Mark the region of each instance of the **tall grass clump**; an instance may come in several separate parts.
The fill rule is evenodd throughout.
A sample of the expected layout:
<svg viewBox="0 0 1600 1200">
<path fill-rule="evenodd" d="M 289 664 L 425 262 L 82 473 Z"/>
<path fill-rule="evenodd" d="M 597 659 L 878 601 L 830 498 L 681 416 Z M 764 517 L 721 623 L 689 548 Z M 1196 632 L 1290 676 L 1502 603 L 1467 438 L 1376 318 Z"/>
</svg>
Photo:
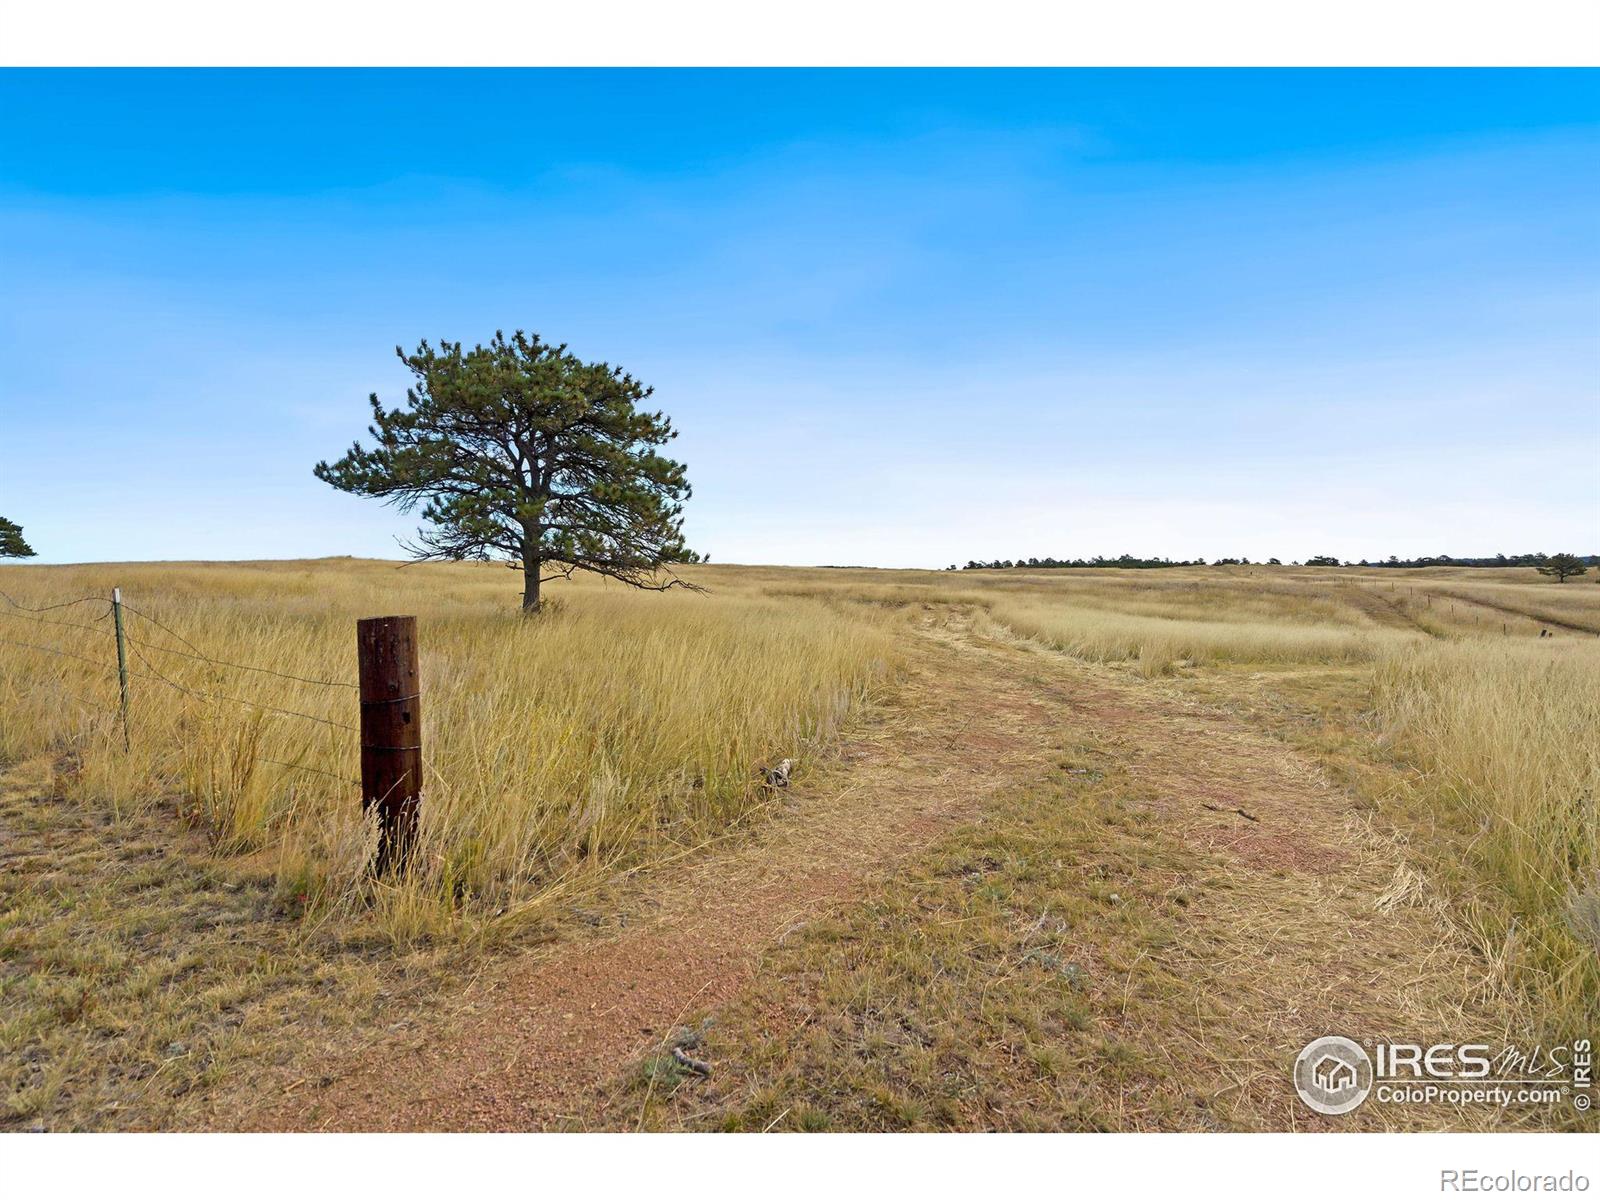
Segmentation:
<svg viewBox="0 0 1600 1200">
<path fill-rule="evenodd" d="M 1377 676 L 1379 706 L 1386 733 L 1400 752 L 1423 770 L 1411 789 L 1447 819 L 1464 826 L 1469 864 L 1481 884 L 1477 915 L 1498 942 L 1490 955 L 1507 963 L 1512 979 L 1552 1023 L 1555 1037 L 1591 1036 L 1600 1023 L 1600 677 L 1600 646 L 1574 640 L 1501 643 L 1486 638 L 1413 647 L 1380 661 Z"/>
<path fill-rule="evenodd" d="M 0 587 L 24 605 L 122 587 L 133 607 L 131 750 L 117 720 L 114 643 L 104 604 L 34 615 L 69 622 L 45 625 L 7 602 L 6 634 L 80 658 L 0 644 L 0 759 L 55 754 L 62 789 L 121 810 L 156 804 L 173 805 L 229 852 L 256 854 L 276 865 L 285 894 L 314 909 L 372 899 L 362 880 L 373 836 L 359 804 L 355 681 L 354 618 L 409 611 L 419 616 L 426 770 L 417 870 L 403 884 L 379 889 L 379 905 L 393 930 L 435 928 L 459 914 L 512 914 L 621 864 L 643 862 L 720 835 L 751 815 L 764 800 L 757 765 L 788 756 L 804 763 L 888 677 L 897 657 L 892 613 L 765 595 L 732 579 L 709 594 L 633 592 L 595 581 L 552 588 L 551 611 L 529 620 L 516 611 L 510 571 L 475 565 L 413 567 L 347 562 L 4 569 Z M 272 675 L 209 663 L 196 656 L 270 668 Z"/>
</svg>

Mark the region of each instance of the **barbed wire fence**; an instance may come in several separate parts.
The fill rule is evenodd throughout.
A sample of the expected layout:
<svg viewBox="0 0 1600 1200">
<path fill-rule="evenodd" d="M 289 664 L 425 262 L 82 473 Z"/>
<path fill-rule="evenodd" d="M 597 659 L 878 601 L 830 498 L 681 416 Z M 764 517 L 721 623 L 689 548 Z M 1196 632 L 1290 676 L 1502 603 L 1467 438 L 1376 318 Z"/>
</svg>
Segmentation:
<svg viewBox="0 0 1600 1200">
<path fill-rule="evenodd" d="M 197 686 L 172 677 L 176 672 L 156 665 L 163 655 L 179 658 L 218 669 L 271 677 L 316 687 L 360 691 L 358 683 L 300 675 L 270 667 L 215 657 L 169 625 L 120 599 L 120 595 L 87 595 L 39 606 L 27 605 L 0 590 L 0 618 L 9 619 L 10 624 L 0 624 L 0 647 L 83 662 L 119 680 L 126 749 L 131 749 L 131 699 L 127 683 L 132 680 L 147 681 L 210 704 L 217 711 L 226 703 L 359 735 L 358 725 L 274 704 L 258 698 Z M 103 658 L 84 653 L 81 643 L 70 649 L 26 639 L 52 636 L 40 627 L 74 631 L 70 636 L 90 635 L 105 638 L 108 652 Z M 333 779 L 359 789 L 361 780 L 319 767 L 257 755 L 259 762 Z M 85 621 L 42 615 L 85 606 L 102 606 L 102 613 Z M 103 707 L 103 703 L 70 691 L 63 686 L 57 690 L 88 708 Z M 119 610 L 135 622 L 118 623 Z M 124 665 L 130 652 L 139 669 Z M 165 638 L 138 631 L 141 625 Z M 7 636 L 12 630 L 26 634 L 26 638 Z M 170 638 L 184 648 L 163 643 Z"/>
<path fill-rule="evenodd" d="M 361 768 L 359 780 L 319 766 L 254 754 L 254 761 L 323 777 L 360 789 L 362 807 L 378 812 L 378 845 L 371 868 L 378 874 L 407 867 L 417 835 L 423 773 L 419 670 L 416 619 L 412 616 L 366 618 L 356 621 L 358 682 L 317 677 L 211 655 L 183 633 L 124 601 L 118 587 L 108 597 L 92 594 L 43 605 L 27 605 L 0 590 L 0 615 L 12 623 L 0 625 L 0 648 L 84 662 L 115 677 L 124 753 L 133 752 L 132 680 L 148 681 L 212 706 L 217 712 L 230 705 L 357 735 Z M 360 713 L 360 725 L 293 708 L 251 694 L 226 672 L 275 678 L 314 688 L 355 691 Z M 213 674 L 203 685 L 177 677 L 174 660 L 202 664 Z M 109 633 L 116 661 L 86 653 L 85 635 L 105 639 Z M 77 639 L 72 649 L 35 640 L 65 634 Z M 91 707 L 101 707 L 66 688 L 64 679 L 56 679 L 59 692 Z M 87 621 L 82 610 L 78 606 L 91 606 Z"/>
</svg>

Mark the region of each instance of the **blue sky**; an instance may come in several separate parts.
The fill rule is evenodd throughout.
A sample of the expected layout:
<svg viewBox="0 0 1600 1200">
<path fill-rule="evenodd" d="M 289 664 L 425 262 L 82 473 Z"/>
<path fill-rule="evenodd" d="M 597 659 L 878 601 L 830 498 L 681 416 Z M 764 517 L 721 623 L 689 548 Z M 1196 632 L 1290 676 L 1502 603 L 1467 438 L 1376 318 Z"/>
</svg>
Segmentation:
<svg viewBox="0 0 1600 1200">
<path fill-rule="evenodd" d="M 674 419 L 695 492 L 685 525 L 691 545 L 722 561 L 940 566 L 972 557 L 1115 554 L 1304 558 L 1600 548 L 1600 75 L 1557 71 L 388 71 L 0 71 L 0 514 L 22 523 L 43 561 L 391 555 L 413 520 L 319 484 L 309 469 L 363 433 L 369 391 L 397 401 L 407 380 L 392 347 L 524 327 L 639 375 Z"/>
</svg>

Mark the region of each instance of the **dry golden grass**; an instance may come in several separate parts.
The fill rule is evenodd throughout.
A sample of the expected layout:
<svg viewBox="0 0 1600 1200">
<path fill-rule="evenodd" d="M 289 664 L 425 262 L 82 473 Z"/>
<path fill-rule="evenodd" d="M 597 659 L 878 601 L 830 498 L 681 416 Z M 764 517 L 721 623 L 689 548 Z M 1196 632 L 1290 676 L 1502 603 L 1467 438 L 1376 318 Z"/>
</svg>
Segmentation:
<svg viewBox="0 0 1600 1200">
<path fill-rule="evenodd" d="M 1209 571 L 1165 571 L 1148 583 L 1122 571 L 1021 592 L 1014 573 L 985 573 L 997 595 L 989 613 L 1017 632 L 1086 660 L 1129 663 L 1143 675 L 1160 675 L 1208 665 L 1345 668 L 1363 682 L 1386 743 L 1366 747 L 1402 768 L 1380 772 L 1385 796 L 1405 795 L 1410 830 L 1434 823 L 1420 850 L 1433 883 L 1448 894 L 1459 926 L 1477 943 L 1499 986 L 1517 994 L 1538 1014 L 1542 1034 L 1556 1041 L 1587 1035 L 1600 1020 L 1600 642 L 1600 591 L 1576 582 L 1559 586 L 1530 570 L 1320 571 L 1263 568 L 1252 577 L 1235 568 L 1228 578 Z M 1299 702 L 1326 711 L 1335 704 L 1336 677 L 1325 673 Z"/>
<path fill-rule="evenodd" d="M 1032 572 L 1011 580 L 1010 573 L 977 572 L 993 593 L 990 615 L 1013 631 L 1074 656 L 1094 662 L 1134 662 L 1145 676 L 1164 675 L 1178 668 L 1221 663 L 1342 662 L 1370 661 L 1387 647 L 1420 637 L 1415 629 L 1396 629 L 1374 621 L 1363 607 L 1351 603 L 1351 589 L 1320 572 L 1305 577 L 1262 567 L 1260 575 L 1211 570 Z"/>
<path fill-rule="evenodd" d="M 1535 998 L 1557 1041 L 1590 1035 L 1600 1018 L 1600 784 L 1600 642 L 1542 639 L 1505 644 L 1480 639 L 1437 643 L 1385 659 L 1378 672 L 1378 710 L 1399 751 L 1424 772 L 1407 784 L 1465 829 L 1471 874 L 1494 885 L 1487 899 L 1480 888 L 1471 894 L 1462 919 L 1479 927 L 1489 952 L 1524 994 Z"/>
<path fill-rule="evenodd" d="M 0 641 L 0 757 L 62 756 L 68 793 L 127 811 L 171 801 L 229 851 L 270 856 L 286 896 L 314 911 L 371 899 L 396 937 L 434 931 L 457 916 L 514 917 L 587 875 L 726 832 L 760 799 L 753 768 L 763 760 L 806 756 L 890 675 L 897 657 L 897 610 L 955 603 L 981 612 L 983 619 L 1085 660 L 1132 663 L 1145 676 L 1220 664 L 1417 662 L 1423 644 L 1499 627 L 1507 644 L 1534 639 L 1540 616 L 1561 618 L 1545 658 L 1571 659 L 1581 629 L 1600 628 L 1600 591 L 1551 584 L 1527 570 L 1330 571 L 1299 568 L 941 572 L 695 567 L 711 594 L 639 594 L 595 581 L 556 585 L 551 613 L 529 622 L 514 611 L 512 572 L 485 565 L 417 566 L 329 559 L 303 563 L 166 564 L 0 568 L 0 588 L 31 608 L 121 586 L 132 609 L 132 751 L 124 753 L 116 712 L 111 630 L 104 602 L 32 613 L 0 600 L 0 637 L 69 652 L 66 658 Z M 368 894 L 361 881 L 372 834 L 351 791 L 356 763 L 352 619 L 397 610 L 421 617 L 429 776 L 419 872 L 404 885 Z M 1435 768 L 1461 744 L 1410 715 L 1408 748 Z M 1411 695 L 1432 697 L 1428 672 L 1389 672 L 1384 705 L 1398 713 Z M 1448 661 L 1496 661 L 1498 679 L 1534 677 L 1484 637 Z M 1538 776 L 1538 795 L 1550 796 L 1542 765 L 1508 744 L 1496 770 Z M 272 674 L 209 664 L 195 655 L 279 671 Z M 1495 740 L 1477 736 L 1478 754 L 1497 755 Z"/>
<path fill-rule="evenodd" d="M 942 572 L 693 567 L 711 594 L 638 594 L 590 581 L 552 587 L 553 611 L 532 622 L 515 613 L 515 575 L 491 566 L 336 562 L 0 567 L 0 590 L 33 608 L 121 586 L 133 611 L 131 751 L 123 751 L 110 624 L 104 601 L 30 614 L 0 598 L 0 762 L 9 763 L 4 823 L 24 839 L 30 874 L 13 876 L 0 935 L 0 987 L 14 1011 L 0 1027 L 0 1051 L 12 1057 L 12 1120 L 80 1127 L 180 1122 L 193 1092 L 282 1042 L 295 1006 L 354 1021 L 400 987 L 375 966 L 385 955 L 420 980 L 438 968 L 430 944 L 466 956 L 483 940 L 519 929 L 628 866 L 645 866 L 731 833 L 764 809 L 755 766 L 783 757 L 812 761 L 853 713 L 893 686 L 911 613 L 955 605 L 988 629 L 1197 694 L 1311 745 L 1406 847 L 1395 868 L 1473 937 L 1492 981 L 1516 995 L 1553 1039 L 1591 1031 L 1599 1015 L 1596 797 L 1600 756 L 1600 591 L 1582 579 L 1558 586 L 1527 571 L 1228 569 Z M 356 793 L 354 618 L 409 611 L 421 618 L 428 773 L 419 871 L 401 884 L 364 881 L 372 837 Z M 115 1030 L 86 997 L 107 991 L 106 971 L 152 951 L 163 960 L 149 971 L 124 971 Z M 1063 1078 L 1048 1045 L 1040 1043 L 1039 1080 Z M 922 1124 L 905 1114 L 860 1118 L 864 1124 Z M 170 865 L 145 859 L 172 832 Z M 203 658 L 270 668 L 273 674 L 209 664 Z M 1121 854 L 1120 834 L 1105 833 L 1104 854 Z M 180 846 L 179 820 L 204 836 Z M 1122 1059 L 1091 1067 L 1122 1079 Z M 1052 882 L 1040 902 L 1069 903 Z M 1062 834 L 1088 838 L 1095 820 Z M 205 1056 L 169 1053 L 202 1043 Z"/>
<path fill-rule="evenodd" d="M 385 1027 L 414 1013 L 473 962 L 469 946 L 443 945 L 400 954 L 375 930 L 296 920 L 279 899 L 273 873 L 244 859 L 220 858 L 200 833 L 153 809 L 117 816 L 104 806 L 52 797 L 45 761 L 0 776 L 0 1130 L 192 1129 L 201 1123 L 214 1090 L 289 1059 L 309 1047 L 341 1042 L 357 1030 Z"/>
<path fill-rule="evenodd" d="M 329 560 L 317 563 L 6 568 L 0 587 L 32 608 L 120 585 L 132 610 L 132 750 L 125 753 L 116 716 L 114 642 L 103 602 L 32 614 L 1 601 L 6 637 L 79 655 L 67 658 L 0 642 L 0 757 L 64 756 L 67 792 L 124 811 L 172 801 L 227 851 L 269 856 L 287 897 L 313 911 L 374 901 L 383 924 L 400 938 L 437 930 L 456 915 L 505 921 L 584 876 L 722 834 L 760 802 L 756 765 L 789 756 L 803 763 L 890 673 L 896 656 L 891 615 L 863 605 L 847 611 L 813 599 L 768 597 L 713 568 L 698 572 L 711 593 L 642 594 L 587 581 L 551 588 L 552 611 L 531 622 L 514 610 L 511 572 L 486 566 L 422 566 Z M 372 836 L 351 781 L 358 772 L 353 618 L 398 610 L 419 616 L 428 770 L 417 872 L 368 896 L 362 882 Z M 193 654 L 281 673 L 213 666 Z"/>
<path fill-rule="evenodd" d="M 1342 885 L 1324 902 L 1379 962 L 1451 963 L 1452 982 L 1416 978 L 1363 1015 L 1375 1036 L 1400 1028 L 1519 1044 L 1591 1037 L 1600 1012 L 1596 793 L 1600 740 L 1600 648 L 1577 631 L 1600 613 L 1599 598 L 1506 571 L 1480 583 L 1444 573 L 1278 573 L 1264 580 L 1180 573 L 972 573 L 962 579 L 995 635 L 1006 626 L 1039 644 L 1137 674 L 1174 676 L 1160 687 L 1265 726 L 1322 760 L 1361 810 L 1357 872 L 1391 881 L 1370 891 Z M 1196 1108 L 1197 1080 L 1224 1078 L 1271 1043 L 1261 1028 L 1229 1029 L 1252 991 L 1281 999 L 1336 965 L 1265 975 L 1309 915 L 1270 906 L 1231 869 L 1175 839 L 1171 821 L 1128 820 L 1142 780 L 1108 773 L 1052 781 L 1044 797 L 1019 792 L 916 867 L 768 956 L 757 983 L 709 1029 L 684 1031 L 731 1074 L 705 1087 L 661 1056 L 646 1058 L 620 1105 L 653 1127 L 841 1129 L 1278 1127 L 1296 1115 L 1251 1113 L 1228 1088 Z M 1198 975 L 1207 983 L 1191 1000 L 1173 965 L 1205 954 L 1191 927 L 1200 878 L 1240 905 L 1220 927 L 1252 930 Z M 1548 1112 L 1364 1113 L 1363 1120 L 1455 1128 L 1518 1123 L 1561 1128 L 1575 1118 L 1566 1109 Z M 1509 609 L 1566 617 L 1549 639 Z M 1499 607 L 1468 602 L 1467 591 L 1484 591 Z M 1108 885 L 1125 903 L 1105 908 Z M 1343 997 L 1346 1028 L 1358 1005 Z"/>
<path fill-rule="evenodd" d="M 1324 622 L 1273 621 L 1254 616 L 1234 620 L 1220 615 L 1209 618 L 1157 615 L 1018 598 L 998 602 L 992 610 L 995 619 L 1014 631 L 1081 658 L 1097 662 L 1134 661 L 1143 675 L 1169 674 L 1174 668 L 1220 663 L 1303 662 L 1350 662 L 1374 659 L 1387 647 L 1414 640 L 1417 634 Z"/>
</svg>

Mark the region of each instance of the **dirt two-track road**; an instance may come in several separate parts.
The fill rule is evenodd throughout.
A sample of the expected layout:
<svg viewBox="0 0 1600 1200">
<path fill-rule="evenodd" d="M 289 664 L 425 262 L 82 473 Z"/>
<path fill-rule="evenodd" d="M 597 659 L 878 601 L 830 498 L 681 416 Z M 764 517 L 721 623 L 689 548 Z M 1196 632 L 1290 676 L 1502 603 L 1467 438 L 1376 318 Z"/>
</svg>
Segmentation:
<svg viewBox="0 0 1600 1200">
<path fill-rule="evenodd" d="M 1436 908 L 1412 895 L 1393 843 L 1312 761 L 1246 720 L 1189 700 L 1178 690 L 978 632 L 966 618 L 930 612 L 920 624 L 910 675 L 891 706 L 783 795 L 778 812 L 729 847 L 638 875 L 606 897 L 609 908 L 590 933 L 499 959 L 454 1000 L 390 1033 L 294 1068 L 268 1086 L 220 1096 L 209 1115 L 215 1129 L 506 1130 L 632 1128 L 638 1109 L 618 1092 L 691 1016 L 722 1013 L 774 968 L 768 952 L 816 920 L 848 912 L 953 830 L 984 821 L 999 799 L 1019 796 L 1061 770 L 1063 747 L 1093 739 L 1164 840 L 1225 876 L 1223 886 L 1191 888 L 1159 957 L 1164 985 L 1130 1017 L 1131 980 L 1109 966 L 1096 974 L 1103 1020 L 1160 1066 L 1145 1089 L 1173 1093 L 1160 1118 L 1139 1118 L 1139 1097 L 1091 1082 L 1080 1087 L 1072 1110 L 1107 1128 L 1358 1128 L 1472 1125 L 1451 1113 L 1369 1111 L 1335 1121 L 1298 1106 L 1287 1067 L 1305 1041 L 1331 1032 L 1359 1036 L 1507 1027 L 1503 1001 L 1485 993 L 1473 957 Z M 767 1005 L 760 1036 L 783 1040 L 810 1018 Z M 1081 960 L 1114 965 L 1129 956 L 1084 926 Z M 956 1127 L 1007 1126 L 1006 1115 L 972 1112 L 945 1122 Z M 720 1085 L 738 1076 L 738 1063 L 713 1064 Z"/>
</svg>

